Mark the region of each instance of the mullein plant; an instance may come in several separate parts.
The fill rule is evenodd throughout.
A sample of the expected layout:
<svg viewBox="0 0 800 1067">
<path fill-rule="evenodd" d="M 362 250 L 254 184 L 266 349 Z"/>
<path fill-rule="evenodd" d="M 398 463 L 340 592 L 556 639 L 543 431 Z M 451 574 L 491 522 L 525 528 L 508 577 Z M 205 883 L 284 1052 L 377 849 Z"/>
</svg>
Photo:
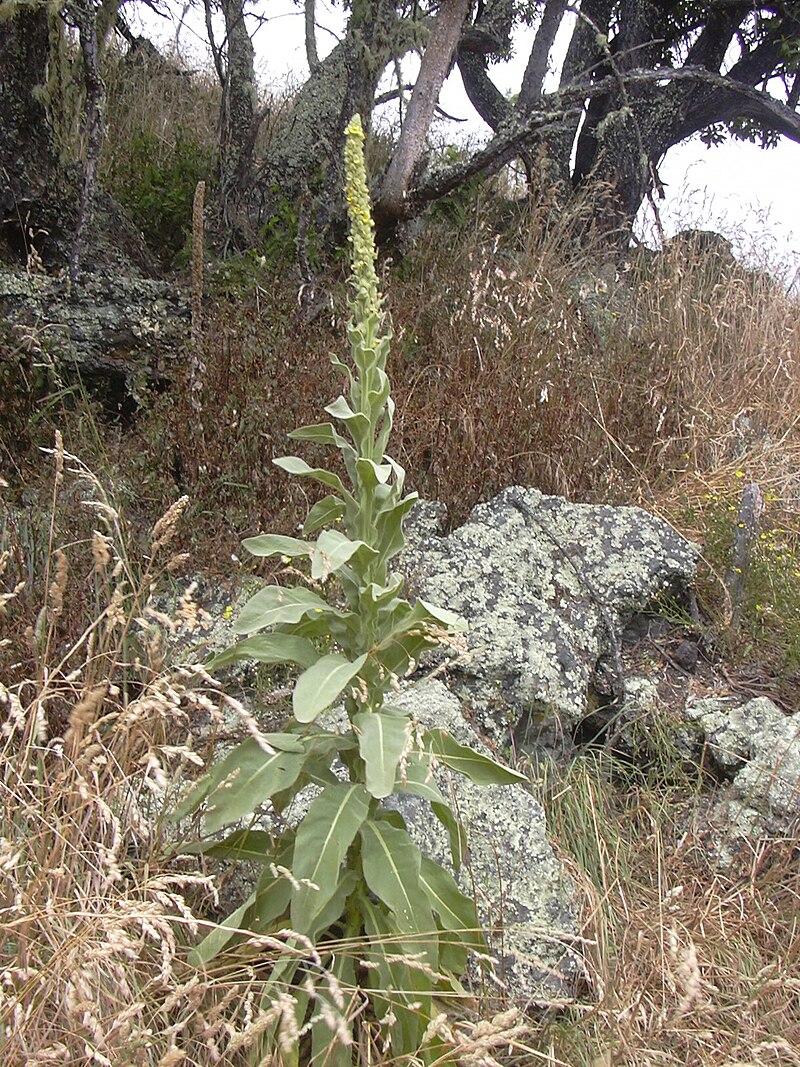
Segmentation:
<svg viewBox="0 0 800 1067">
<path fill-rule="evenodd" d="M 281 733 L 259 733 L 238 746 L 190 791 L 178 814 L 202 809 L 207 835 L 247 819 L 265 803 L 280 814 L 310 785 L 316 794 L 298 825 L 281 833 L 239 828 L 222 840 L 204 840 L 191 849 L 225 859 L 254 861 L 263 869 L 251 896 L 194 950 L 195 963 L 203 965 L 242 938 L 242 929 L 269 936 L 282 930 L 286 945 L 266 982 L 266 999 L 293 991 L 296 1033 L 310 1033 L 312 1056 L 336 1063 L 351 1063 L 355 1026 L 371 1024 L 392 1058 L 418 1054 L 430 1062 L 443 1052 L 434 1032 L 434 997 L 458 994 L 469 953 L 486 951 L 473 900 L 461 893 L 452 874 L 420 852 L 399 812 L 383 803 L 395 793 L 423 797 L 448 831 L 454 867 L 458 869 L 464 844 L 463 830 L 431 774 L 437 762 L 482 784 L 521 782 L 522 776 L 461 745 L 442 729 L 423 729 L 393 702 L 401 680 L 414 671 L 421 655 L 465 628 L 458 616 L 420 600 L 412 604 L 402 597 L 403 580 L 390 566 L 404 546 L 403 522 L 418 496 L 404 493 L 405 470 L 386 454 L 394 412 L 386 366 L 390 340 L 378 286 L 374 232 L 364 164 L 362 123 L 356 115 L 346 129 L 345 182 L 352 260 L 349 338 L 351 363 L 332 358 L 345 380 L 344 393 L 324 409 L 332 420 L 294 430 L 292 439 L 330 445 L 341 452 L 346 478 L 293 456 L 274 460 L 288 474 L 321 482 L 330 492 L 310 509 L 300 538 L 265 534 L 243 542 L 252 555 L 307 560 L 310 582 L 296 587 L 266 586 L 245 605 L 234 627 L 243 639 L 211 660 L 211 670 L 245 659 L 300 668 L 292 696 L 293 717 Z M 339 703 L 347 713 L 347 728 L 327 729 L 318 718 Z M 332 1011 L 331 990 L 345 990 L 352 1011 Z M 296 1059 L 299 1042 L 288 1043 L 272 1030 L 284 1059 Z"/>
</svg>

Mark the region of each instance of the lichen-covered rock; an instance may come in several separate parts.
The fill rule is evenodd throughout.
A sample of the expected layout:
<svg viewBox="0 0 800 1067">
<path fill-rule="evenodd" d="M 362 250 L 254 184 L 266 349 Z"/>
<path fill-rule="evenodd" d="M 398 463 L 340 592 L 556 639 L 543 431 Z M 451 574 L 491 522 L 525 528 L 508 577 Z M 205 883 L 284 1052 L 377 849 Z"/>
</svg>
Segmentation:
<svg viewBox="0 0 800 1067">
<path fill-rule="evenodd" d="M 698 549 L 666 523 L 637 508 L 577 504 L 530 489 L 510 488 L 488 503 L 475 507 L 467 523 L 445 538 L 430 536 L 419 541 L 405 554 L 403 565 L 421 597 L 462 614 L 469 624 L 470 660 L 456 665 L 448 676 L 458 695 L 470 700 L 480 730 L 493 737 L 507 739 L 510 728 L 522 742 L 533 739 L 542 723 L 551 724 L 554 718 L 569 728 L 585 716 L 591 679 L 599 661 L 613 651 L 624 623 L 668 587 L 687 587 L 694 575 Z"/>
<path fill-rule="evenodd" d="M 477 786 L 462 776 L 440 767 L 436 772 L 438 783 L 466 827 L 470 859 L 460 874 L 461 889 L 476 898 L 482 923 L 489 933 L 490 950 L 499 963 L 496 975 L 514 1000 L 525 1003 L 571 997 L 581 968 L 575 946 L 578 930 L 576 893 L 547 838 L 544 810 L 531 793 L 521 786 Z M 491 755 L 464 717 L 458 700 L 439 681 L 429 681 L 410 688 L 394 700 L 424 725 L 448 730 L 460 743 Z M 446 867 L 451 867 L 448 835 L 425 802 L 414 796 L 394 797 L 420 849 Z"/>
<path fill-rule="evenodd" d="M 29 274 L 0 267 L 0 316 L 9 323 L 38 331 L 39 343 L 60 370 L 78 369 L 84 382 L 107 382 L 115 396 L 122 397 L 136 389 L 137 379 L 143 384 L 155 377 L 168 376 L 170 364 L 174 362 L 187 338 L 190 316 L 188 304 L 176 289 L 167 282 L 124 275 L 108 270 L 82 274 L 79 285 L 71 294 L 67 293 L 64 279 L 33 273 Z"/>
<path fill-rule="evenodd" d="M 731 782 L 712 803 L 704 818 L 710 835 L 708 843 L 723 867 L 729 869 L 743 856 L 755 855 L 762 839 L 782 837 L 794 833 L 800 819 L 800 713 L 786 715 L 767 698 L 758 698 L 740 705 L 729 699 L 709 698 L 687 706 L 686 717 L 703 731 L 708 754 L 716 769 Z"/>
</svg>

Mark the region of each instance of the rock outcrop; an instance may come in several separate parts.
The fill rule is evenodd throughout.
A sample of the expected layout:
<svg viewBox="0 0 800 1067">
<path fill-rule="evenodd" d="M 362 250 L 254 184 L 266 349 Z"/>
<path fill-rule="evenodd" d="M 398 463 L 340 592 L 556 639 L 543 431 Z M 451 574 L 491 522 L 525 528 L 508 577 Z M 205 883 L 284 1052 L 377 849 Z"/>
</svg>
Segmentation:
<svg viewBox="0 0 800 1067">
<path fill-rule="evenodd" d="M 0 268 L 0 318 L 17 330 L 34 331 L 39 347 L 47 354 L 56 372 L 68 378 L 77 372 L 87 387 L 101 386 L 104 397 L 113 406 L 127 403 L 141 386 L 168 375 L 189 335 L 189 305 L 169 282 L 121 274 L 107 268 L 82 275 L 79 287 L 67 295 L 64 278 Z"/>
<path fill-rule="evenodd" d="M 554 724 L 570 730 L 587 714 L 587 703 L 598 667 L 616 674 L 620 689 L 619 636 L 626 622 L 666 589 L 687 589 L 693 578 L 699 550 L 666 523 L 638 508 L 577 504 L 530 489 L 508 488 L 490 502 L 475 507 L 467 523 L 446 537 L 418 533 L 402 562 L 420 596 L 460 614 L 468 621 L 469 660 L 454 664 L 447 681 L 457 695 L 469 703 L 478 729 L 506 745 L 511 731 L 522 745 L 533 745 L 543 729 L 551 734 Z"/>
<path fill-rule="evenodd" d="M 788 716 L 767 698 L 758 698 L 742 704 L 728 698 L 708 698 L 688 705 L 685 716 L 701 733 L 710 767 L 730 783 L 723 790 L 712 795 L 703 806 L 701 840 L 716 856 L 721 868 L 732 872 L 752 866 L 764 842 L 795 836 L 800 828 L 800 711 Z"/>
</svg>

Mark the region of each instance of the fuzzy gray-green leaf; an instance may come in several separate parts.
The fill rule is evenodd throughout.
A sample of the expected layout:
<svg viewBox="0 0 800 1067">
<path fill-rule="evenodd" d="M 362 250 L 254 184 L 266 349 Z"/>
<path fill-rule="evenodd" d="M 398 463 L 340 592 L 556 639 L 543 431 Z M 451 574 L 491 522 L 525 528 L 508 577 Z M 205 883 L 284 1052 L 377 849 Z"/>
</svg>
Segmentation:
<svg viewBox="0 0 800 1067">
<path fill-rule="evenodd" d="M 251 660 L 268 664 L 292 663 L 308 669 L 320 657 L 311 641 L 304 638 L 289 634 L 271 633 L 251 636 L 220 652 L 205 664 L 206 670 L 213 671 L 243 660 Z"/>
<path fill-rule="evenodd" d="M 369 810 L 369 795 L 362 785 L 351 783 L 336 783 L 327 786 L 313 802 L 297 830 L 292 869 L 294 878 L 312 883 L 302 885 L 293 895 L 290 920 L 292 928 L 301 934 L 313 929 L 314 921 L 335 893 L 341 877 L 344 859 Z"/>
<path fill-rule="evenodd" d="M 410 729 L 410 722 L 407 716 L 377 712 L 366 712 L 355 715 L 353 723 L 359 736 L 359 749 L 366 768 L 366 787 L 372 796 L 379 799 L 389 796 L 393 791 L 399 762 L 407 745 Z"/>
<path fill-rule="evenodd" d="M 430 906 L 420 881 L 421 853 L 406 830 L 377 819 L 371 819 L 364 823 L 360 830 L 364 876 L 369 888 L 394 914 L 401 931 L 419 935 L 419 947 L 425 951 L 430 965 L 435 967 L 437 958 L 435 924 Z M 431 936 L 428 941 L 424 935 Z"/>
<path fill-rule="evenodd" d="M 298 778 L 307 757 L 305 753 L 277 751 L 272 754 L 266 753 L 253 738 L 249 738 L 230 753 L 213 771 L 211 787 L 207 794 L 207 807 L 205 825 L 206 832 L 211 833 L 253 811 L 273 794 L 286 789 Z"/>
<path fill-rule="evenodd" d="M 525 776 L 467 747 L 460 745 L 448 732 L 438 729 L 426 730 L 424 740 L 426 748 L 445 766 L 466 776 L 477 785 L 508 785 L 526 783 Z"/>
<path fill-rule="evenodd" d="M 297 538 L 286 536 L 270 534 L 263 534 L 244 539 L 242 543 L 244 548 L 253 555 L 259 557 L 267 557 L 276 555 L 294 558 L 308 556 L 313 546 L 307 542 Z"/>
<path fill-rule="evenodd" d="M 346 500 L 353 499 L 351 494 L 346 490 L 344 485 L 338 475 L 321 468 L 313 468 L 303 460 L 293 456 L 275 458 L 272 463 L 291 475 L 311 478 L 333 489 Z"/>
<path fill-rule="evenodd" d="M 308 536 L 325 526 L 330 525 L 339 520 L 344 516 L 346 509 L 345 503 L 337 496 L 331 494 L 326 496 L 312 506 L 303 525 L 303 533 Z"/>
<path fill-rule="evenodd" d="M 293 694 L 293 712 L 296 719 L 304 723 L 312 722 L 323 711 L 332 705 L 343 691 L 357 675 L 368 658 L 366 653 L 353 662 L 339 654 L 333 653 L 319 659 L 315 664 L 300 675 L 295 686 Z"/>
<path fill-rule="evenodd" d="M 238 634 L 248 634 L 274 625 L 296 623 L 306 615 L 343 614 L 330 607 L 325 600 L 309 590 L 301 588 L 285 588 L 273 585 L 265 588 L 256 593 L 245 606 L 234 625 L 234 632 Z"/>
</svg>

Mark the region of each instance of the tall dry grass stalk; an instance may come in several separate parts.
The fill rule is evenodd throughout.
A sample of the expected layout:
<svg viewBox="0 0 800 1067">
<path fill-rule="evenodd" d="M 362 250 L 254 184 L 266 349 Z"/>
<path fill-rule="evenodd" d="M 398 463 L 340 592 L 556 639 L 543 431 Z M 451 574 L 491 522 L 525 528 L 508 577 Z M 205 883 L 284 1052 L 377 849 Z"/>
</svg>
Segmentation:
<svg viewBox="0 0 800 1067">
<path fill-rule="evenodd" d="M 252 968 L 246 975 L 206 974 L 186 965 L 187 950 L 203 924 L 198 917 L 217 896 L 213 880 L 191 860 L 172 855 L 177 838 L 164 819 L 183 778 L 204 763 L 191 741 L 204 722 L 213 726 L 226 699 L 204 672 L 169 664 L 167 632 L 197 624 L 186 593 L 172 618 L 152 601 L 157 577 L 182 562 L 172 547 L 185 499 L 177 501 L 153 528 L 149 556 L 140 566 L 127 555 L 128 536 L 118 511 L 92 473 L 57 440 L 53 455 L 55 466 L 54 516 L 60 494 L 76 484 L 97 525 L 89 541 L 62 543 L 56 518 L 50 522 L 51 563 L 38 620 L 28 626 L 25 648 L 4 636 L 3 653 L 19 657 L 6 674 L 22 680 L 0 683 L 0 1062 L 9 1067 L 42 1067 L 58 1064 L 212 1064 L 244 1062 L 263 981 Z M 93 586 L 97 611 L 89 620 L 73 612 L 71 589 L 82 582 Z M 11 584 L 2 595 L 3 620 L 10 625 L 25 593 L 25 581 Z M 0 556 L 0 571 L 5 585 L 20 546 L 8 543 Z"/>
</svg>

